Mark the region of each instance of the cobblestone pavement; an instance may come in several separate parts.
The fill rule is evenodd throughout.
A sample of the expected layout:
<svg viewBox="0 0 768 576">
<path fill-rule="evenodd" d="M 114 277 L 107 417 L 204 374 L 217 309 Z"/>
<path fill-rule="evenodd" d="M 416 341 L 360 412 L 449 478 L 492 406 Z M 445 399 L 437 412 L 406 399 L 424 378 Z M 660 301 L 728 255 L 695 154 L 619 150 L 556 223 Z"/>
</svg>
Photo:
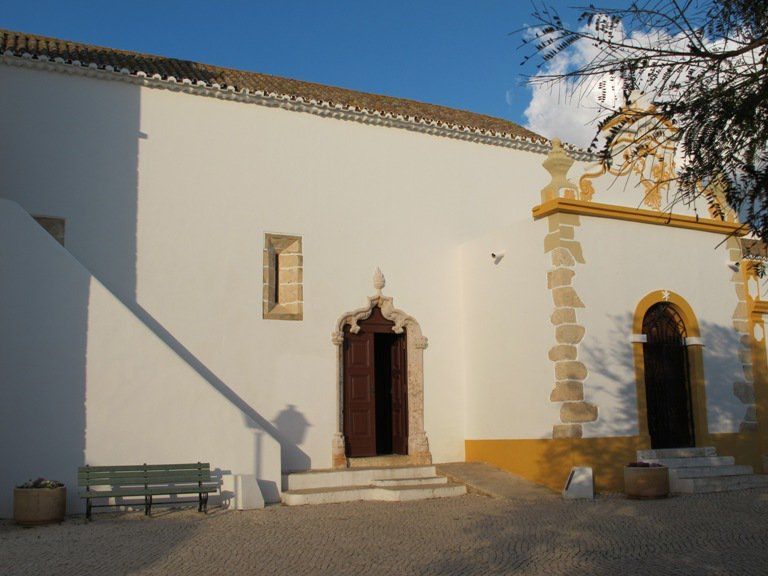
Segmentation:
<svg viewBox="0 0 768 576">
<path fill-rule="evenodd" d="M 768 574 L 768 488 L 733 493 L 680 497 L 659 501 L 630 501 L 611 495 L 592 502 L 569 502 L 550 498 L 537 501 L 503 501 L 477 495 L 408 503 L 369 502 L 293 508 L 277 506 L 253 512 L 210 512 L 206 517 L 191 510 L 160 510 L 149 519 L 138 513 L 99 515 L 92 524 L 75 518 L 57 526 L 21 529 L 6 521 L 0 524 L 0 575 L 171 575 L 348 574 L 509 574 L 554 575 L 565 574 L 656 575 Z"/>
</svg>

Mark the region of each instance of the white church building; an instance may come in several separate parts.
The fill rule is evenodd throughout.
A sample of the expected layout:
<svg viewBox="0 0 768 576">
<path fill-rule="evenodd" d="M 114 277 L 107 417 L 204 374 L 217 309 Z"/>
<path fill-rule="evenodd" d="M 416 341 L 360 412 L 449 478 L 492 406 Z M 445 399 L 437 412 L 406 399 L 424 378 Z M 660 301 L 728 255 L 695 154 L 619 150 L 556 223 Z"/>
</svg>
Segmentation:
<svg viewBox="0 0 768 576">
<path fill-rule="evenodd" d="M 0 31 L 0 438 L 0 516 L 10 516 L 12 487 L 34 476 L 52 477 L 71 485 L 70 510 L 80 507 L 75 489 L 77 466 L 203 461 L 227 475 L 254 475 L 266 500 L 279 502 L 286 473 L 398 461 L 409 464 L 481 460 L 559 490 L 573 465 L 592 466 L 597 490 L 621 490 L 622 467 L 642 449 L 705 447 L 761 473 L 768 448 L 768 397 L 764 321 L 768 307 L 746 251 L 757 250 L 735 218 L 712 218 L 706 204 L 668 204 L 675 191 L 658 181 L 675 165 L 668 150 L 606 171 L 582 150 L 543 138 L 509 121 L 402 99 L 8 31 Z"/>
</svg>

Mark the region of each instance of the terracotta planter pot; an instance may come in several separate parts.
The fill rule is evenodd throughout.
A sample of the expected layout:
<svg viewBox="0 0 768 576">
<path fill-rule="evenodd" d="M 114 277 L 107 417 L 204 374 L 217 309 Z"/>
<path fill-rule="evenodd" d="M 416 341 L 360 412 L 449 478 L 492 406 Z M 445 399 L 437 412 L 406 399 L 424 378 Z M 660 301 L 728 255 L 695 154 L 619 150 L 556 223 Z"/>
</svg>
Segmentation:
<svg viewBox="0 0 768 576">
<path fill-rule="evenodd" d="M 669 496 L 669 472 L 667 467 L 634 467 L 624 466 L 624 477 L 625 493 L 628 498 L 637 499 L 644 499 L 663 498 Z"/>
<path fill-rule="evenodd" d="M 63 520 L 66 513 L 66 487 L 58 488 L 14 488 L 14 503 L 13 510 L 15 523 L 24 526 L 31 526 L 59 522 Z"/>
</svg>

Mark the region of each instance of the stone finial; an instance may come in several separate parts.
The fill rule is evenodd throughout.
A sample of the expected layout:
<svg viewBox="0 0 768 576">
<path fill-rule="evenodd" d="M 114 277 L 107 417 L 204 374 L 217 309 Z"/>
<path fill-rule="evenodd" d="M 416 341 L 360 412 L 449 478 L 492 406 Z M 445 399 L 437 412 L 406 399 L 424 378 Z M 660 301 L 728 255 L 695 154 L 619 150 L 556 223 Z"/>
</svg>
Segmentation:
<svg viewBox="0 0 768 576">
<path fill-rule="evenodd" d="M 374 287 L 376 290 L 378 295 L 381 295 L 386 283 L 385 278 L 379 267 L 377 267 L 374 273 L 373 281 Z"/>
<path fill-rule="evenodd" d="M 552 148 L 547 157 L 542 164 L 545 169 L 551 174 L 551 182 L 541 190 L 541 195 L 542 203 L 559 197 L 559 191 L 564 188 L 572 190 L 575 196 L 578 187 L 567 179 L 567 174 L 574 161 L 568 155 L 563 148 L 560 140 L 556 138 L 552 140 Z"/>
</svg>

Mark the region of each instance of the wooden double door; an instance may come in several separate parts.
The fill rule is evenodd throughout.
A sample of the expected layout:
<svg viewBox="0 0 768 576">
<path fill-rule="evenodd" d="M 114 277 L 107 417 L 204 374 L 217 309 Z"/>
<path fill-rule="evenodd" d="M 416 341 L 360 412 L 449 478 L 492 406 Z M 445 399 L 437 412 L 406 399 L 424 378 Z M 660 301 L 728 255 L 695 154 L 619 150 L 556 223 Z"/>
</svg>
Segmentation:
<svg viewBox="0 0 768 576">
<path fill-rule="evenodd" d="M 343 420 L 347 457 L 366 457 L 389 454 L 407 454 L 408 438 L 407 379 L 406 333 L 396 334 L 391 330 L 395 324 L 382 316 L 380 308 L 376 307 L 368 319 L 358 323 L 360 330 L 355 335 L 345 327 L 343 353 Z"/>
</svg>

